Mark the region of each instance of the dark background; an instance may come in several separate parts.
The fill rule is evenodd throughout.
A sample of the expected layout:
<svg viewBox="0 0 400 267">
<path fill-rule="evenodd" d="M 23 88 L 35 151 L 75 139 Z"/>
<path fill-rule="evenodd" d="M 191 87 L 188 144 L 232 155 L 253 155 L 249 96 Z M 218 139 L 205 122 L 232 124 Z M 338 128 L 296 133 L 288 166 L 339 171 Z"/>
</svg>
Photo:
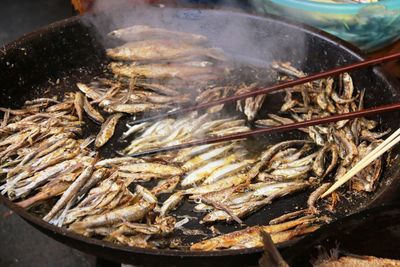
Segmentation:
<svg viewBox="0 0 400 267">
<path fill-rule="evenodd" d="M 65 246 L 45 236 L 21 219 L 16 215 L 11 213 L 4 205 L 0 204 L 0 267 L 17 266 L 51 266 L 64 267 L 69 266 L 74 267 L 93 266 L 95 261 L 94 257 L 82 253 L 76 250 Z M 44 26 L 48 24 L 75 15 L 74 11 L 68 0 L 0 0 L 0 47 L 9 42 L 16 39 L 24 34 Z"/>
</svg>

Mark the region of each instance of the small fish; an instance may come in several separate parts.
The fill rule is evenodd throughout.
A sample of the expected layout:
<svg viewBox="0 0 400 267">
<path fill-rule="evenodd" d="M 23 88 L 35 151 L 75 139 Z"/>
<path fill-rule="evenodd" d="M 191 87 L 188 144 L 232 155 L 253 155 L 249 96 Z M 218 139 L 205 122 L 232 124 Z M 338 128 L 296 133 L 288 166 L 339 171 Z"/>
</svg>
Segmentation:
<svg viewBox="0 0 400 267">
<path fill-rule="evenodd" d="M 197 146 L 195 147 L 186 149 L 179 151 L 178 155 L 173 159 L 173 162 L 182 162 L 187 161 L 191 158 L 205 152 L 211 148 L 216 146 L 216 144 L 207 144 L 205 145 Z"/>
<path fill-rule="evenodd" d="M 367 129 L 365 129 L 361 130 L 361 138 L 362 140 L 366 140 L 372 142 L 377 142 L 377 141 L 385 136 L 391 132 L 391 130 L 390 128 L 382 132 L 372 132 Z"/>
<path fill-rule="evenodd" d="M 26 194 L 30 192 L 37 187 L 45 183 L 50 179 L 56 176 L 61 175 L 75 169 L 78 164 L 78 159 L 75 159 L 62 162 L 37 173 L 33 176 L 27 179 L 23 180 L 23 183 L 21 182 L 14 191 L 15 197 L 19 197 Z"/>
<path fill-rule="evenodd" d="M 279 169 L 292 168 L 299 167 L 312 164 L 317 155 L 317 152 L 316 152 L 309 155 L 299 159 L 289 162 L 283 163 L 278 167 Z"/>
<path fill-rule="evenodd" d="M 299 145 L 303 145 L 312 142 L 305 140 L 291 140 L 289 141 L 285 141 L 272 146 L 266 150 L 266 151 L 261 154 L 261 160 L 264 165 L 270 161 L 275 154 L 281 150 L 286 149 L 293 146 Z"/>
<path fill-rule="evenodd" d="M 109 158 L 98 161 L 95 165 L 96 168 L 103 167 L 109 168 L 118 165 L 124 165 L 130 163 L 144 163 L 145 161 L 141 159 L 130 157 L 118 157 L 114 158 Z"/>
<path fill-rule="evenodd" d="M 309 186 L 309 184 L 304 182 L 305 183 L 297 183 L 289 185 L 281 185 L 274 188 L 274 185 L 272 183 L 272 187 L 268 186 L 263 190 L 266 192 L 258 192 L 259 196 L 267 195 L 266 197 L 260 200 L 258 196 L 253 200 L 235 205 L 227 205 L 232 211 L 235 216 L 242 218 L 247 215 L 254 212 L 268 204 L 270 204 L 274 199 L 303 190 Z M 209 213 L 203 218 L 202 222 L 227 221 L 233 220 L 232 219 L 231 215 L 222 210 L 216 210 Z"/>
<path fill-rule="evenodd" d="M 149 190 L 144 187 L 140 185 L 136 185 L 136 191 L 143 199 L 149 203 L 153 203 L 155 204 L 157 203 L 157 199 Z"/>
<path fill-rule="evenodd" d="M 84 99 L 84 97 L 82 93 L 81 92 L 77 92 L 76 94 L 75 92 L 74 106 L 80 122 L 81 121 L 83 120 Z"/>
<path fill-rule="evenodd" d="M 316 230 L 316 228 L 312 226 L 296 233 L 295 231 L 291 232 L 292 236 L 288 234 L 281 236 L 286 231 L 302 225 L 310 225 L 318 220 L 314 217 L 308 218 L 307 216 L 299 219 L 275 225 L 265 226 L 255 226 L 246 228 L 246 229 L 233 232 L 209 239 L 191 245 L 190 250 L 195 250 L 208 251 L 222 249 L 238 249 L 247 248 L 262 247 L 263 244 L 261 236 L 261 231 L 264 231 L 270 234 L 274 243 L 278 243 L 286 241 L 296 236 L 302 235 Z"/>
<path fill-rule="evenodd" d="M 161 164 L 157 163 L 152 163 L 147 162 L 143 163 L 138 163 L 120 166 L 119 170 L 124 172 L 139 173 L 147 173 L 145 172 L 156 174 L 164 177 L 167 176 L 178 176 L 182 174 L 183 173 L 181 169 L 177 167 L 174 166 Z"/>
<path fill-rule="evenodd" d="M 309 210 L 312 214 L 318 214 L 319 212 L 317 208 L 315 206 L 316 202 L 317 202 L 321 195 L 327 191 L 331 185 L 331 183 L 324 183 L 319 187 L 312 193 L 310 195 L 307 201 L 307 203 Z"/>
<path fill-rule="evenodd" d="M 77 221 L 73 223 L 69 226 L 69 229 L 77 233 L 86 234 L 88 229 L 103 226 L 110 225 L 127 221 L 131 222 L 135 222 L 140 220 L 151 210 L 155 207 L 154 203 L 152 204 L 145 201 L 139 201 L 138 203 L 131 206 L 124 207 L 117 209 L 115 209 L 100 215 L 96 215 L 87 217 L 81 221 Z"/>
<path fill-rule="evenodd" d="M 90 103 L 87 98 L 88 97 L 84 97 L 83 107 L 87 115 L 95 121 L 101 123 L 105 122 L 103 117 Z"/>
<path fill-rule="evenodd" d="M 19 206 L 25 209 L 26 209 L 33 206 L 38 203 L 59 195 L 66 191 L 71 184 L 72 183 L 68 181 L 64 181 L 63 178 L 59 178 L 61 179 L 54 180 L 45 185 L 41 190 L 41 191 L 30 197 L 21 201 L 16 203 Z M 64 179 L 73 181 L 80 174 L 74 173 L 70 173 L 65 175 L 70 176 L 66 178 Z"/>
<path fill-rule="evenodd" d="M 333 135 L 339 147 L 339 154 L 340 156 L 343 160 L 343 166 L 347 166 L 350 165 L 355 156 L 359 153 L 356 146 L 353 141 L 346 137 L 346 136 L 343 132 L 343 131 L 338 130 L 340 131 L 334 131 Z"/>
<path fill-rule="evenodd" d="M 285 222 L 286 222 L 292 219 L 300 217 L 300 215 L 303 215 L 307 213 L 308 211 L 308 209 L 304 209 L 296 211 L 288 213 L 287 213 L 283 215 L 273 219 L 268 223 L 271 225 L 279 224 Z"/>
<path fill-rule="evenodd" d="M 239 185 L 251 180 L 253 178 L 251 174 L 252 173 L 246 173 L 242 174 L 237 174 L 220 180 L 212 184 L 207 185 L 203 185 L 196 187 L 189 188 L 185 190 L 184 191 L 185 194 L 191 194 L 195 195 L 208 193 L 217 191 Z"/>
<path fill-rule="evenodd" d="M 211 175 L 206 178 L 203 183 L 204 184 L 211 184 L 226 177 L 228 175 L 230 175 L 243 169 L 253 162 L 248 160 L 249 161 L 245 161 L 232 164 L 229 164 L 218 169 L 211 173 Z"/>
<path fill-rule="evenodd" d="M 91 189 L 104 179 L 107 175 L 107 169 L 103 168 L 101 168 L 94 171 L 91 176 L 85 184 L 79 190 L 78 195 L 78 199 L 82 197 Z M 93 166 L 96 167 L 96 164 Z"/>
<path fill-rule="evenodd" d="M 178 191 L 170 196 L 163 204 L 160 210 L 160 214 L 161 216 L 165 216 L 168 212 L 174 209 L 180 204 L 184 197 L 184 194 L 180 191 Z"/>
<path fill-rule="evenodd" d="M 273 170 L 270 174 L 266 174 L 266 177 L 271 178 L 277 180 L 286 180 L 299 179 L 304 178 L 307 174 L 312 168 L 311 164 L 307 165 L 306 165 L 295 167 L 293 167 L 278 169 Z"/>
<path fill-rule="evenodd" d="M 192 170 L 198 166 L 199 166 L 210 160 L 220 156 L 229 151 L 233 146 L 233 144 L 229 144 L 224 146 L 216 148 L 212 150 L 200 155 L 195 157 L 183 164 L 182 169 L 187 172 L 188 171 Z"/>
<path fill-rule="evenodd" d="M 201 67 L 190 67 L 182 65 L 174 64 L 159 64 L 137 65 L 133 64 L 129 65 L 118 63 L 112 62 L 109 66 L 113 73 L 118 75 L 127 77 L 134 78 L 138 76 L 143 76 L 152 79 L 174 78 L 178 78 L 184 80 L 190 80 L 199 77 L 202 79 L 208 79 L 212 80 L 218 77 L 215 73 L 220 73 L 222 74 L 227 73 L 227 70 L 219 69 L 212 67 L 205 68 Z"/>
<path fill-rule="evenodd" d="M 107 118 L 107 120 L 103 123 L 99 133 L 98 134 L 96 138 L 95 143 L 96 148 L 100 148 L 101 147 L 106 143 L 107 143 L 110 138 L 114 135 L 115 128 L 119 120 L 119 119 L 124 115 L 120 113 L 116 113 Z"/>
<path fill-rule="evenodd" d="M 97 91 L 85 84 L 81 83 L 77 83 L 76 86 L 77 84 L 78 89 L 84 93 L 88 98 L 95 100 L 99 99 L 103 96 L 97 92 Z"/>
<path fill-rule="evenodd" d="M 49 221 L 63 208 L 71 201 L 73 202 L 78 196 L 79 191 L 84 185 L 91 176 L 94 169 L 94 161 L 93 163 L 92 161 L 91 166 L 86 167 L 78 177 L 71 185 L 63 194 L 61 197 L 52 208 L 47 215 L 43 217 L 43 220 L 48 221 Z M 94 159 L 95 162 L 98 159 Z"/>
<path fill-rule="evenodd" d="M 135 103 L 133 104 L 120 104 L 110 105 L 109 108 L 115 112 L 120 112 L 132 114 L 146 112 L 151 110 L 163 108 L 164 106 L 159 104 L 149 103 Z"/>
<path fill-rule="evenodd" d="M 157 195 L 167 193 L 171 193 L 173 192 L 180 181 L 180 177 L 179 176 L 175 176 L 164 180 L 160 180 L 156 186 L 151 189 L 151 193 L 157 196 Z"/>
<path fill-rule="evenodd" d="M 238 158 L 237 157 L 234 153 L 233 155 L 231 155 L 231 156 L 210 162 L 199 168 L 187 174 L 183 179 L 181 183 L 182 186 L 184 187 L 201 182 L 203 180 L 208 176 L 215 170 L 224 166 L 225 165 L 229 164 Z"/>
<path fill-rule="evenodd" d="M 137 124 L 132 126 L 126 125 L 129 129 L 122 134 L 122 139 L 125 139 L 133 134 L 134 134 L 143 130 L 151 124 L 147 122 L 142 122 L 144 123 Z"/>
<path fill-rule="evenodd" d="M 149 83 L 140 82 L 136 84 L 136 86 L 145 87 L 143 88 L 149 89 L 160 94 L 163 94 L 169 96 L 176 96 L 180 95 L 180 92 L 176 90 L 161 84 Z"/>
<path fill-rule="evenodd" d="M 327 155 L 326 155 L 329 150 L 331 145 L 326 145 L 321 149 L 319 150 L 312 167 L 313 171 L 318 177 L 322 177 L 325 171 L 325 159 Z"/>
<path fill-rule="evenodd" d="M 109 33 L 108 36 L 127 42 L 136 41 L 158 39 L 170 39 L 175 40 L 173 39 L 183 40 L 187 42 L 199 43 L 203 43 L 207 41 L 207 37 L 202 35 L 183 32 L 179 31 L 175 31 L 159 28 L 152 27 L 145 25 L 136 25 L 129 27 L 116 30 Z"/>
<path fill-rule="evenodd" d="M 159 39 L 157 40 L 147 40 L 134 42 L 130 42 L 118 47 L 109 49 L 106 50 L 106 54 L 113 59 L 129 61 L 149 61 L 176 60 L 180 58 L 191 56 L 196 56 L 207 57 L 218 60 L 225 60 L 225 58 L 222 51 L 217 49 L 197 46 L 193 44 L 179 40 L 165 40 Z"/>
</svg>

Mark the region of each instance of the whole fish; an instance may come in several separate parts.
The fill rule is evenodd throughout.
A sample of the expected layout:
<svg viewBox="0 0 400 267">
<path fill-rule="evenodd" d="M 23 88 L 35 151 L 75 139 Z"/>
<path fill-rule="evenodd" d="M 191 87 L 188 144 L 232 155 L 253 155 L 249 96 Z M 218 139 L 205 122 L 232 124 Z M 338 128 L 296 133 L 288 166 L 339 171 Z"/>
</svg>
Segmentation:
<svg viewBox="0 0 400 267">
<path fill-rule="evenodd" d="M 160 210 L 160 214 L 161 216 L 165 216 L 168 212 L 174 209 L 180 204 L 184 197 L 184 196 L 183 192 L 179 191 L 170 196 L 163 204 Z"/>
<path fill-rule="evenodd" d="M 181 175 L 183 171 L 179 168 L 174 166 L 161 164 L 159 163 L 152 163 L 146 162 L 144 163 L 137 163 L 126 165 L 121 166 L 120 165 L 119 170 L 124 172 L 139 173 L 146 173 L 146 172 L 155 174 L 159 175 L 163 177 L 168 176 L 174 176 Z"/>
<path fill-rule="evenodd" d="M 131 61 L 153 61 L 172 60 L 176 60 L 183 57 L 194 56 L 209 57 L 218 60 L 225 60 L 223 52 L 217 49 L 202 47 L 178 40 L 165 40 L 159 39 L 157 40 L 147 40 L 134 42 L 130 42 L 118 47 L 109 49 L 106 50 L 106 54 L 113 59 Z"/>
<path fill-rule="evenodd" d="M 257 226 L 249 227 L 243 230 L 236 231 L 203 241 L 191 245 L 190 250 L 197 250 L 206 251 L 222 249 L 234 249 L 247 248 L 262 247 L 263 244 L 261 236 L 261 231 L 264 231 L 270 234 L 274 243 L 279 243 L 290 239 L 289 235 L 281 236 L 281 233 L 301 225 L 310 225 L 318 220 L 314 217 L 309 218 L 305 217 L 295 220 L 275 225 L 263 226 Z M 302 235 L 309 232 L 315 231 L 317 228 L 310 226 L 298 232 L 295 236 Z M 297 232 L 290 232 L 293 234 Z"/>
<path fill-rule="evenodd" d="M 105 122 L 103 117 L 90 103 L 87 98 L 88 97 L 84 97 L 83 104 L 84 111 L 85 111 L 87 115 L 95 121 L 101 123 Z"/>
<path fill-rule="evenodd" d="M 145 25 L 136 25 L 130 27 L 119 29 L 113 31 L 108 34 L 111 37 L 127 42 L 132 41 L 136 41 L 158 39 L 170 39 L 174 40 L 178 39 L 183 40 L 187 42 L 199 43 L 203 43 L 207 41 L 207 37 L 202 35 L 189 33 L 178 31 L 174 31 L 160 28 L 152 27 Z"/>
<path fill-rule="evenodd" d="M 228 71 L 221 69 L 217 69 L 213 67 L 204 68 L 202 67 L 190 67 L 182 65 L 174 64 L 151 64 L 146 65 L 124 64 L 112 62 L 109 66 L 113 73 L 121 76 L 125 76 L 130 78 L 134 78 L 139 76 L 143 76 L 152 79 L 173 78 L 177 78 L 185 80 L 197 79 L 195 78 L 198 77 L 212 80 L 218 77 L 216 73 L 224 74 Z"/>
<path fill-rule="evenodd" d="M 95 142 L 96 149 L 97 148 L 99 148 L 109 141 L 109 140 L 114 134 L 115 128 L 120 118 L 123 116 L 122 113 L 116 113 L 107 118 L 107 119 L 102 125 L 100 131 L 97 136 Z"/>
<path fill-rule="evenodd" d="M 67 202 L 73 201 L 77 198 L 78 194 L 79 191 L 91 176 L 94 169 L 94 162 L 90 162 L 91 165 L 85 168 L 79 176 L 63 194 L 59 200 L 56 203 L 45 217 L 44 216 L 42 220 L 49 221 L 63 208 L 69 203 Z"/>
<path fill-rule="evenodd" d="M 155 203 L 149 203 L 145 201 L 139 201 L 138 203 L 133 205 L 113 210 L 109 212 L 99 215 L 91 216 L 87 217 L 81 221 L 75 222 L 69 226 L 69 229 L 73 231 L 78 233 L 85 234 L 88 228 L 91 228 L 119 223 L 126 221 L 131 222 L 135 222 L 140 220 L 151 210 L 155 207 Z"/>
</svg>

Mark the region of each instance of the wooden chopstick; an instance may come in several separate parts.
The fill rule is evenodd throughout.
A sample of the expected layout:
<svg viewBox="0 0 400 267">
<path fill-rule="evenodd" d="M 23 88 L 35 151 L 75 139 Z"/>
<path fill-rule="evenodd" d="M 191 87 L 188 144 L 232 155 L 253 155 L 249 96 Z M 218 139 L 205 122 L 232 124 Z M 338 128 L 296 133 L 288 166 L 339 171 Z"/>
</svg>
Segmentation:
<svg viewBox="0 0 400 267">
<path fill-rule="evenodd" d="M 325 193 L 321 195 L 321 199 L 327 196 L 336 190 L 342 185 L 351 179 L 355 175 L 383 154 L 389 150 L 395 145 L 400 142 L 400 129 L 395 132 L 382 143 L 372 151 L 368 154 L 361 160 L 351 169 L 345 174 L 328 189 Z"/>
<path fill-rule="evenodd" d="M 267 133 L 287 131 L 311 126 L 328 123 L 351 119 L 383 113 L 396 110 L 400 110 L 400 102 L 392 104 L 384 105 L 376 107 L 348 113 L 334 115 L 332 116 L 314 119 L 288 124 L 267 128 L 257 129 L 245 132 L 232 134 L 220 137 L 215 137 L 201 140 L 197 140 L 177 145 L 161 148 L 140 152 L 134 153 L 127 156 L 133 157 L 139 157 L 152 155 L 160 153 L 168 152 L 182 149 L 190 147 L 208 144 L 231 141 L 235 140 L 244 139 L 249 137 Z"/>
<path fill-rule="evenodd" d="M 277 84 L 272 86 L 257 90 L 245 93 L 224 98 L 218 100 L 200 104 L 189 107 L 179 108 L 179 109 L 163 113 L 153 116 L 137 120 L 130 121 L 130 124 L 137 124 L 169 117 L 174 115 L 183 114 L 197 110 L 202 110 L 210 107 L 228 103 L 247 98 L 269 93 L 298 85 L 317 80 L 337 75 L 342 73 L 351 71 L 369 66 L 374 65 L 385 62 L 394 60 L 400 58 L 400 52 L 396 52 L 388 55 L 386 55 L 376 58 L 354 63 L 348 65 L 335 68 L 329 70 L 314 74 L 301 78 Z"/>
</svg>

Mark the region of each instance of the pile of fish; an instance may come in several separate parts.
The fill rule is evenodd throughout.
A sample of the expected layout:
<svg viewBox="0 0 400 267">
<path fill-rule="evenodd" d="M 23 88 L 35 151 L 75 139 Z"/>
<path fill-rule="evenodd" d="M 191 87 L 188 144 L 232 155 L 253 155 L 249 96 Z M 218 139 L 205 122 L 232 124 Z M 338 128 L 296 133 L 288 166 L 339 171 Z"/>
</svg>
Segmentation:
<svg viewBox="0 0 400 267">
<path fill-rule="evenodd" d="M 90 99 L 105 111 L 109 113 L 121 112 L 131 114 L 140 114 L 165 110 L 170 110 L 179 106 L 212 101 L 234 94 L 253 90 L 256 86 L 264 84 L 273 73 L 250 66 L 236 65 L 229 60 L 221 49 L 208 46 L 207 37 L 201 35 L 172 31 L 140 25 L 110 32 L 109 36 L 123 44 L 106 50 L 106 54 L 112 61 L 108 67 L 114 77 L 110 79 L 97 79 L 88 84 L 78 83 L 78 88 Z M 244 103 L 238 103 L 238 108 L 242 111 L 252 120 L 256 112 L 262 106 L 265 96 L 246 99 Z M 216 112 L 221 110 L 223 105 L 211 108 L 209 112 Z M 242 79 L 235 79 L 239 72 Z M 248 77 L 243 79 L 245 72 Z"/>
<path fill-rule="evenodd" d="M 128 130 L 122 134 L 122 138 L 126 139 L 135 134 L 137 135 L 123 151 L 123 153 L 128 154 L 153 149 L 180 144 L 190 141 L 196 138 L 224 136 L 229 134 L 249 131 L 250 129 L 246 124 L 244 119 L 231 118 L 217 119 L 213 119 L 212 115 L 208 113 L 198 116 L 197 112 L 195 112 L 186 117 L 176 119 L 170 118 L 158 121 L 154 123 L 146 122 L 139 124 L 135 124 L 131 126 L 127 123 Z"/>
<path fill-rule="evenodd" d="M 381 132 L 372 131 L 378 127 L 378 122 L 364 118 L 358 118 L 353 120 L 345 120 L 327 125 L 313 126 L 300 130 L 306 133 L 316 144 L 322 148 L 315 156 L 315 161 L 312 167 L 315 175 L 321 178 L 325 177 L 336 168 L 335 179 L 340 177 L 377 146 L 381 143 L 384 136 L 391 132 L 391 128 Z M 286 90 L 285 103 L 281 106 L 280 115 L 268 113 L 268 118 L 255 121 L 256 125 L 263 127 L 268 127 L 303 121 L 311 119 L 361 110 L 364 108 L 364 91 L 355 90 L 352 79 L 348 73 L 344 73 L 335 85 L 334 78 L 329 78 Z M 370 192 L 374 191 L 382 169 L 382 160 L 380 157 L 351 180 L 351 187 L 356 190 Z M 279 79 L 304 78 L 305 74 L 286 63 L 274 63 L 272 67 L 283 74 Z M 331 162 L 327 163 L 329 157 Z"/>
<path fill-rule="evenodd" d="M 62 99 L 44 98 L 27 101 L 20 110 L 2 109 L 4 116 L 0 128 L 0 152 L 1 192 L 25 208 L 34 210 L 48 222 L 84 235 L 132 246 L 151 248 L 160 247 L 180 248 L 187 247 L 193 250 L 235 249 L 262 245 L 261 231 L 270 233 L 274 242 L 280 243 L 316 230 L 323 224 L 329 222 L 325 209 L 333 211 L 339 200 L 338 193 L 332 195 L 330 204 L 318 202 L 320 196 L 328 187 L 381 142 L 381 138 L 390 131 L 371 132 L 379 126 L 377 122 L 363 118 L 301 129 L 305 137 L 272 143 L 267 142 L 255 145 L 247 140 L 204 145 L 159 155 L 132 159 L 129 154 L 183 143 L 202 138 L 248 131 L 254 127 L 268 127 L 363 109 L 364 92 L 355 90 L 350 75 L 344 74 L 337 82 L 330 78 L 287 89 L 283 105 L 278 113 L 270 113 L 267 118 L 261 119 L 259 112 L 266 96 L 249 98 L 236 103 L 236 115 L 226 111 L 229 106 L 216 106 L 201 113 L 195 112 L 183 116 L 138 124 L 126 123 L 127 130 L 118 138 L 118 142 L 129 142 L 121 152 L 121 157 L 107 158 L 97 151 L 115 135 L 118 123 L 126 116 L 173 109 L 180 104 L 200 103 L 250 91 L 265 83 L 258 75 L 275 73 L 278 80 L 287 80 L 306 75 L 287 63 L 274 62 L 270 71 L 239 67 L 247 75 L 246 82 L 235 79 L 236 65 L 231 63 L 220 49 L 209 47 L 205 36 L 142 26 L 134 26 L 109 33 L 111 37 L 125 43 L 106 51 L 112 61 L 108 67 L 114 76 L 99 78 L 88 84 L 78 83 L 79 92 L 65 94 Z M 312 191 L 306 203 L 297 203 L 303 210 L 288 211 L 265 226 L 246 227 L 243 221 L 252 214 L 282 197 L 307 190 Z M 216 236 L 194 244 L 181 244 L 172 238 L 177 231 L 189 233 L 184 225 L 194 218 L 186 215 L 181 221 L 173 211 L 186 201 L 194 203 L 193 211 L 198 212 L 199 222 L 207 226 Z M 358 191 L 374 192 L 382 169 L 382 160 L 378 159 L 351 180 L 351 188 Z M 242 230 L 221 235 L 213 223 L 222 222 L 239 223 Z M 83 126 L 89 119 L 102 126 L 96 136 L 83 136 Z"/>
</svg>

